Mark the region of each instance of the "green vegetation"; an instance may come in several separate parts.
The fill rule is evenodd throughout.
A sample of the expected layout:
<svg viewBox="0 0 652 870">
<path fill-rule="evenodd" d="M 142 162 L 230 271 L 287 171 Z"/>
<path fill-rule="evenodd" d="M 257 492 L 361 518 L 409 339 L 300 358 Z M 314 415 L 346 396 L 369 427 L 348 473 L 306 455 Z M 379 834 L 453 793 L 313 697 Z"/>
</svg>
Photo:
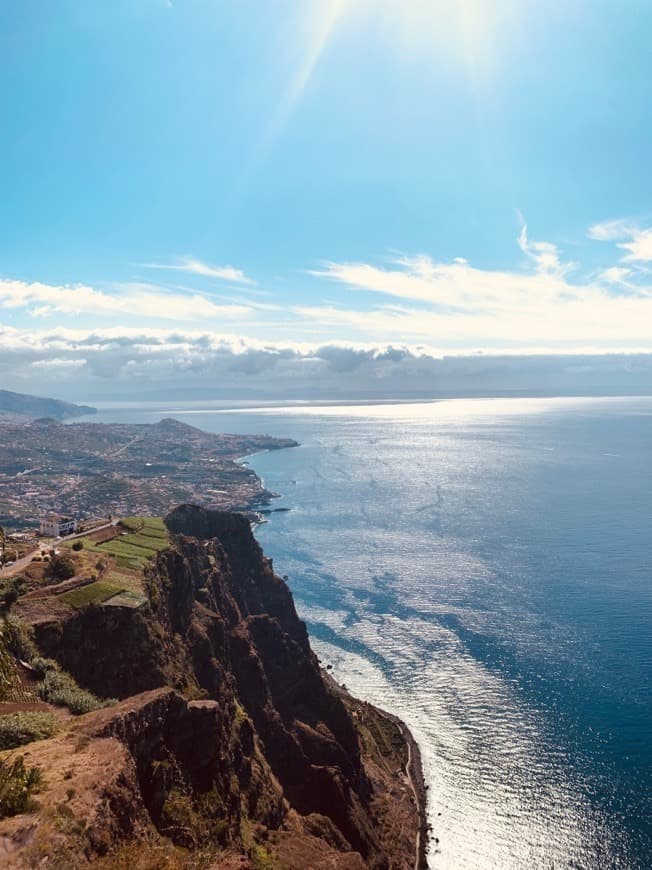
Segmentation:
<svg viewBox="0 0 652 870">
<path fill-rule="evenodd" d="M 167 547 L 169 542 L 168 534 L 162 519 L 158 517 L 125 517 L 120 522 L 120 526 L 128 532 L 110 540 L 93 546 L 93 551 L 109 554 L 114 557 L 117 565 L 123 569 L 141 571 L 149 561 L 159 552 Z"/>
<path fill-rule="evenodd" d="M 128 571 L 141 571 L 154 556 L 169 546 L 169 535 L 161 517 L 152 517 L 133 516 L 120 519 L 118 529 L 124 529 L 124 533 L 104 542 L 95 542 L 89 537 L 73 542 L 65 542 L 63 546 L 76 550 L 83 548 L 84 550 L 113 557 L 118 567 Z"/>
<path fill-rule="evenodd" d="M 162 517 L 131 516 L 122 518 L 119 524 L 127 530 L 131 532 L 139 532 L 145 530 L 159 533 L 166 537 L 168 533 Z"/>
<path fill-rule="evenodd" d="M 12 761 L 10 757 L 0 760 L 0 818 L 16 815 L 29 809 L 32 803 L 32 796 L 38 789 L 42 782 L 42 775 L 39 767 L 26 767 L 22 756 Z"/>
<path fill-rule="evenodd" d="M 2 639 L 4 644 L 9 652 L 18 659 L 29 663 L 38 653 L 33 637 L 33 630 L 27 625 L 15 616 L 8 616 L 6 619 L 2 628 Z"/>
<path fill-rule="evenodd" d="M 16 603 L 19 597 L 25 590 L 25 579 L 21 575 L 7 578 L 0 582 L 0 598 L 4 604 L 5 608 L 7 612 L 11 609 L 12 605 Z"/>
<path fill-rule="evenodd" d="M 89 537 L 85 537 L 82 539 L 77 539 L 70 541 L 62 541 L 60 545 L 61 547 L 75 551 L 79 551 L 84 550 L 92 552 L 97 552 L 97 544 Z"/>
<path fill-rule="evenodd" d="M 100 603 L 109 599 L 123 591 L 123 587 L 113 585 L 104 581 L 97 581 L 86 585 L 78 587 L 63 594 L 59 597 L 68 604 L 76 609 L 80 609 L 92 603 Z"/>
<path fill-rule="evenodd" d="M 168 540 L 157 533 L 155 535 L 143 533 L 135 533 L 117 540 L 124 540 L 131 546 L 142 548 L 146 550 L 153 550 L 157 552 L 167 548 L 169 544 Z"/>
<path fill-rule="evenodd" d="M 32 657 L 36 650 L 28 630 L 21 622 L 13 617 L 8 617 L 0 631 L 0 702 L 29 702 L 35 700 L 34 696 L 21 681 L 14 656 L 28 660 Z"/>
<path fill-rule="evenodd" d="M 44 701 L 55 705 L 67 707 L 73 715 L 81 715 L 115 703 L 114 698 L 106 701 L 101 700 L 91 693 L 80 688 L 72 676 L 61 670 L 55 661 L 42 659 L 33 663 L 34 667 L 38 666 L 44 668 L 44 679 L 38 690 L 41 697 Z"/>
<path fill-rule="evenodd" d="M 121 526 L 127 530 L 133 532 L 139 531 L 144 525 L 144 517 L 132 516 L 130 517 L 125 517 L 120 519 L 119 524 Z"/>
<path fill-rule="evenodd" d="M 0 702 L 5 701 L 10 694 L 15 682 L 15 666 L 13 661 L 5 646 L 4 636 L 0 645 Z"/>
<path fill-rule="evenodd" d="M 52 582 L 62 582 L 74 576 L 76 572 L 75 565 L 69 557 L 61 555 L 54 555 L 45 570 L 44 575 L 46 579 Z"/>
<path fill-rule="evenodd" d="M 0 750 L 12 749 L 30 742 L 47 738 L 53 735 L 57 729 L 57 722 L 55 716 L 47 712 L 27 712 L 22 712 L 0 715 Z"/>
<path fill-rule="evenodd" d="M 15 576 L 3 578 L 0 582 L 0 594 L 3 595 L 11 588 L 15 588 L 20 595 L 25 591 L 25 577 L 22 575 L 15 575 Z"/>
<path fill-rule="evenodd" d="M 18 593 L 17 588 L 13 587 L 6 590 L 3 597 L 3 602 L 8 611 L 12 605 L 16 603 L 18 599 Z"/>
<path fill-rule="evenodd" d="M 118 539 L 113 540 L 101 546 L 103 551 L 119 559 L 130 561 L 125 567 L 137 568 L 142 568 L 146 565 L 148 561 L 156 555 L 156 550 L 137 547 L 133 547 L 125 541 Z"/>
<path fill-rule="evenodd" d="M 139 534 L 143 535 L 150 538 L 156 538 L 167 541 L 169 540 L 169 534 L 166 530 L 148 526 L 144 526 L 143 528 L 139 530 Z"/>
<path fill-rule="evenodd" d="M 140 559 L 135 557 L 125 556 L 115 556 L 115 561 L 117 566 L 122 569 L 133 571 L 141 571 L 147 561 L 144 557 Z"/>
<path fill-rule="evenodd" d="M 219 843 L 224 844 L 228 829 L 228 823 L 224 817 L 226 810 L 217 789 L 213 786 L 209 791 L 194 795 L 186 788 L 173 787 L 169 792 L 162 808 L 160 819 L 160 829 L 175 843 L 186 848 L 196 849 L 200 846 Z"/>
</svg>

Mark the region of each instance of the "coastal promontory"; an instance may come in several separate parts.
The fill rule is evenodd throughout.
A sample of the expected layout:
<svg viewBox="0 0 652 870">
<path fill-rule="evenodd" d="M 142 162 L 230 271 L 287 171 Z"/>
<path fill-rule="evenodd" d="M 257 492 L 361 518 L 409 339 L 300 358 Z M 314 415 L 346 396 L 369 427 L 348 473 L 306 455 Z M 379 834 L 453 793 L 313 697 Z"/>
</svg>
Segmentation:
<svg viewBox="0 0 652 870">
<path fill-rule="evenodd" d="M 129 517 L 110 534 L 71 541 L 61 555 L 72 564 L 65 581 L 48 571 L 12 605 L 3 630 L 4 699 L 0 713 L 49 717 L 49 730 L 1 757 L 5 773 L 19 756 L 26 795 L 23 805 L 6 808 L 0 826 L 0 865 L 7 867 L 79 868 L 91 863 L 103 868 L 336 868 L 413 868 L 422 866 L 423 805 L 417 763 L 404 725 L 363 702 L 355 700 L 323 674 L 285 582 L 277 576 L 252 534 L 250 523 L 241 515 L 182 504 L 162 521 L 145 517 Z"/>
</svg>

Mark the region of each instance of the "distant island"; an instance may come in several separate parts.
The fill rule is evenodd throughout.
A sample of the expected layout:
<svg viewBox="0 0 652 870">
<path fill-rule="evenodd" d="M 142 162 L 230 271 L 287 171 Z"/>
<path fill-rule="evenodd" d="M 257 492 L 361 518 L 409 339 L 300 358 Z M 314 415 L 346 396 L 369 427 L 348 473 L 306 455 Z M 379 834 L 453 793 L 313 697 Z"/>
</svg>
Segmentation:
<svg viewBox="0 0 652 870">
<path fill-rule="evenodd" d="M 297 446 L 297 442 L 263 435 L 210 434 L 173 419 L 165 419 L 155 424 L 62 423 L 51 419 L 40 419 L 27 423 L 0 423 L 0 436 L 3 446 L 0 456 L 0 525 L 10 530 L 36 526 L 45 513 L 65 514 L 79 520 L 136 513 L 153 513 L 162 515 L 181 502 L 189 502 L 212 508 L 252 511 L 269 503 L 273 495 L 264 488 L 254 471 L 235 461 L 253 452 Z"/>
<path fill-rule="evenodd" d="M 0 421 L 19 421 L 32 420 L 40 418 L 51 418 L 57 420 L 69 419 L 97 413 L 97 409 L 91 406 L 79 405 L 50 398 L 46 398 L 4 390 L 0 390 Z"/>
</svg>

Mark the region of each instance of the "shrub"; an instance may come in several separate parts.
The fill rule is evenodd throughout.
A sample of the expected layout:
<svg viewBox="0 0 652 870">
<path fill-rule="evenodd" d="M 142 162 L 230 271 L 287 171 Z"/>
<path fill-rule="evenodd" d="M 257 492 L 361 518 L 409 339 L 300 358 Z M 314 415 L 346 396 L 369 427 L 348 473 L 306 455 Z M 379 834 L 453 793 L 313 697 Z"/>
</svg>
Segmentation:
<svg viewBox="0 0 652 870">
<path fill-rule="evenodd" d="M 74 576 L 76 572 L 75 565 L 69 557 L 62 555 L 56 555 L 52 557 L 48 566 L 45 570 L 44 575 L 47 579 L 53 582 L 59 582 L 64 581 Z"/>
<path fill-rule="evenodd" d="M 58 670 L 57 662 L 52 659 L 44 658 L 40 656 L 36 656 L 31 660 L 30 664 L 35 674 L 39 679 L 43 679 L 48 670 Z"/>
<path fill-rule="evenodd" d="M 19 596 L 25 589 L 25 579 L 21 574 L 19 576 L 7 579 L 0 583 L 0 597 L 3 601 L 7 610 L 16 602 Z"/>
<path fill-rule="evenodd" d="M 0 635 L 0 702 L 4 701 L 11 693 L 15 683 L 15 669 L 12 657 L 7 651 L 4 639 Z"/>
<path fill-rule="evenodd" d="M 77 540 L 73 542 L 72 546 L 72 550 L 75 551 L 80 551 L 84 548 L 84 544 L 82 540 Z"/>
<path fill-rule="evenodd" d="M 22 755 L 13 761 L 9 758 L 0 760 L 0 818 L 16 815 L 29 809 L 32 802 L 32 794 L 37 791 L 42 782 L 42 774 L 39 767 L 26 767 Z"/>
<path fill-rule="evenodd" d="M 12 586 L 4 592 L 4 604 L 8 610 L 18 599 L 18 592 L 16 588 Z"/>
<path fill-rule="evenodd" d="M 33 639 L 33 631 L 30 627 L 15 616 L 8 616 L 3 627 L 3 634 L 4 640 L 9 651 L 17 658 L 23 661 L 30 662 L 38 653 L 36 646 Z"/>
<path fill-rule="evenodd" d="M 12 749 L 25 744 L 52 736 L 57 728 L 56 718 L 50 713 L 44 712 L 19 712 L 0 716 L 0 750 Z"/>
<path fill-rule="evenodd" d="M 101 708 L 115 702 L 114 700 L 102 701 L 90 692 L 80 688 L 72 676 L 61 670 L 55 665 L 49 664 L 46 669 L 43 682 L 39 687 L 39 695 L 45 702 L 60 706 L 66 706 L 73 715 L 81 715 Z"/>
</svg>

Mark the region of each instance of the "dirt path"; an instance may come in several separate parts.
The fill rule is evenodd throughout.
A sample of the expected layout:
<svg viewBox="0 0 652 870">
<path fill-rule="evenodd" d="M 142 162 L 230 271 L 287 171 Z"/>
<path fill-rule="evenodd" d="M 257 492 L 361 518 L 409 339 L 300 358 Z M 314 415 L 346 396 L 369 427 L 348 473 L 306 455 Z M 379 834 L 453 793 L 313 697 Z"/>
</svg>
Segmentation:
<svg viewBox="0 0 652 870">
<path fill-rule="evenodd" d="M 0 569 L 0 578 L 9 577 L 21 572 L 24 569 L 31 563 L 35 550 L 27 555 L 15 561 L 13 565 Z"/>
</svg>

